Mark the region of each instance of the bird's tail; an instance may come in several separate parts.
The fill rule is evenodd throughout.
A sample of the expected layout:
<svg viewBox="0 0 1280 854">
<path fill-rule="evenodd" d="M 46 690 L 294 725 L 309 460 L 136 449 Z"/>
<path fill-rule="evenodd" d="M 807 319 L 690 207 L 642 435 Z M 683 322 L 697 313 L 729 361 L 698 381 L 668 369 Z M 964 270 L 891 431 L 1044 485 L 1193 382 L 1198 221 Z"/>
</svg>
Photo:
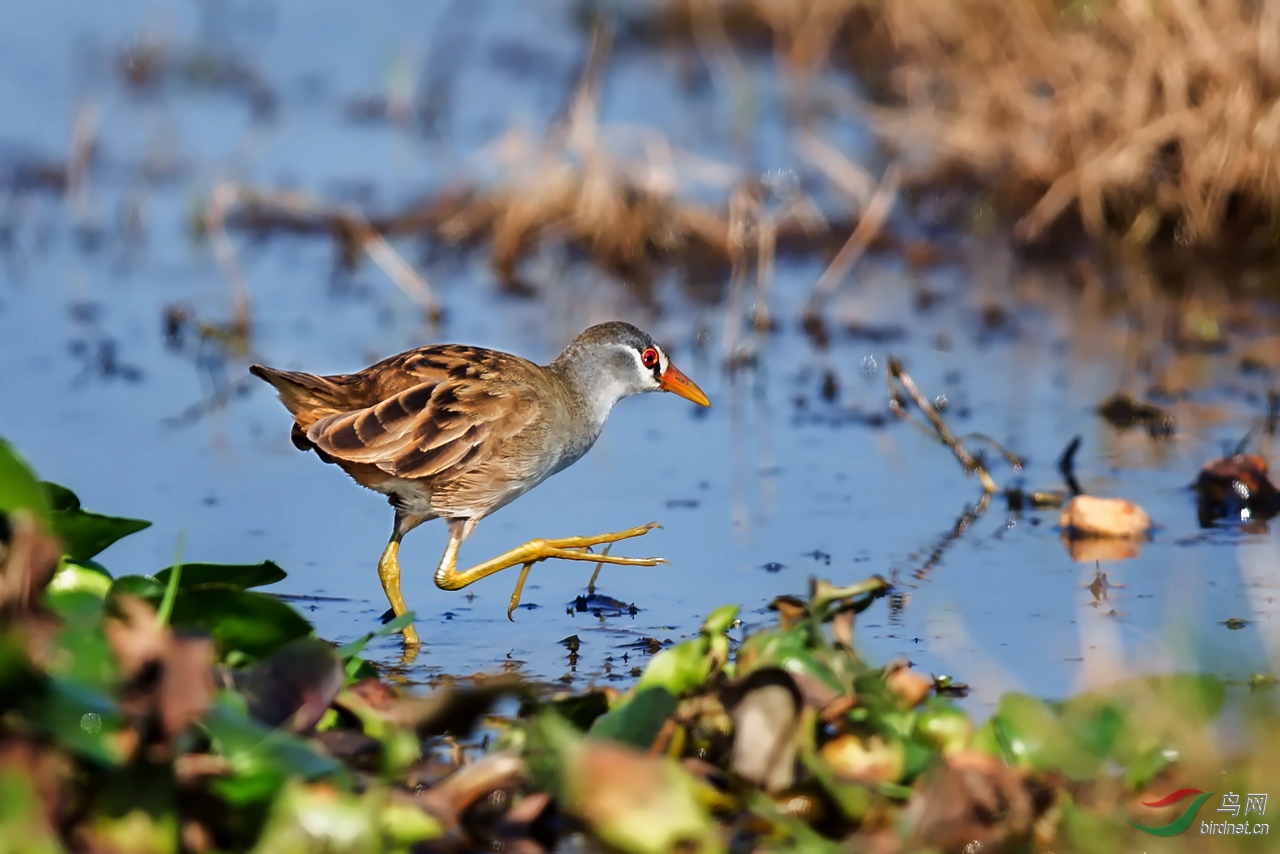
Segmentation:
<svg viewBox="0 0 1280 854">
<path fill-rule="evenodd" d="M 272 385 L 278 393 L 283 404 L 295 418 L 309 418 L 315 420 L 328 414 L 345 410 L 335 382 L 328 378 L 303 372 L 287 371 L 253 364 L 249 369 L 250 373 Z"/>
</svg>

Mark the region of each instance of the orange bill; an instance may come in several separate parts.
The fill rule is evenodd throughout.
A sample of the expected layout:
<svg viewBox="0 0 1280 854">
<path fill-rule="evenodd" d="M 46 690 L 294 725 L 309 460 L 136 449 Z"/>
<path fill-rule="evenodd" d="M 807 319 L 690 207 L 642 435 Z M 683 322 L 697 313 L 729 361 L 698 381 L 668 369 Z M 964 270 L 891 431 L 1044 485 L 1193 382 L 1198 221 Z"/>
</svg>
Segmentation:
<svg viewBox="0 0 1280 854">
<path fill-rule="evenodd" d="M 710 406 L 710 400 L 701 389 L 691 380 L 673 365 L 669 364 L 658 380 L 663 390 L 671 392 L 702 406 Z"/>
</svg>

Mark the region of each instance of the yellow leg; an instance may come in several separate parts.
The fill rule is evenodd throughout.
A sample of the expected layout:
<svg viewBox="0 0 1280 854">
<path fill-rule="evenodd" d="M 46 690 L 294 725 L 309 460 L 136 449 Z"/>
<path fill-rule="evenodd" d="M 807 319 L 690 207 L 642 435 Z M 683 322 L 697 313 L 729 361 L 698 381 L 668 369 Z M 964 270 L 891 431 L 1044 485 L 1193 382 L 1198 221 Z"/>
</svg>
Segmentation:
<svg viewBox="0 0 1280 854">
<path fill-rule="evenodd" d="M 621 531 L 590 537 L 573 537 L 549 540 L 535 539 L 492 559 L 465 570 L 457 570 L 456 563 L 458 547 L 468 529 L 461 525 L 451 525 L 449 542 L 435 577 L 436 586 L 446 590 L 458 590 L 505 569 L 522 564 L 523 568 L 508 609 L 509 618 L 518 604 L 529 568 L 535 563 L 548 559 L 580 560 L 632 566 L 653 566 L 666 562 L 661 558 L 630 558 L 596 554 L 586 551 L 589 547 L 644 535 L 658 526 L 655 522 Z"/>
<path fill-rule="evenodd" d="M 509 620 L 514 622 L 513 614 L 519 603 L 525 582 L 531 567 L 535 564 L 532 560 L 523 564 L 521 570 L 516 586 L 510 599 L 507 615 Z"/>
<path fill-rule="evenodd" d="M 408 611 L 400 588 L 400 567 L 398 561 L 398 550 L 402 534 L 397 530 L 386 546 L 379 561 L 378 572 L 384 591 L 395 615 L 400 616 Z M 403 629 L 403 638 L 407 646 L 417 646 L 420 642 L 415 626 L 411 624 Z"/>
</svg>

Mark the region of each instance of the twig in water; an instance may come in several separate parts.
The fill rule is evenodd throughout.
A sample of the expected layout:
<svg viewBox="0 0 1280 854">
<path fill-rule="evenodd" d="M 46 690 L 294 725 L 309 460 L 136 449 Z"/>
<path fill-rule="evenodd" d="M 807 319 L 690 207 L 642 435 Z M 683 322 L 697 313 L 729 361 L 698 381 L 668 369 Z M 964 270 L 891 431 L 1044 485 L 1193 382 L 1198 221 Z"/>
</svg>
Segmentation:
<svg viewBox="0 0 1280 854">
<path fill-rule="evenodd" d="M 1058 468 L 1073 496 L 1084 494 L 1075 475 L 1075 456 L 1082 442 L 1081 436 L 1077 435 L 1071 441 L 1064 450 L 1058 461 Z"/>
<path fill-rule="evenodd" d="M 908 421 L 914 421 L 906 411 L 896 393 L 895 383 L 900 384 L 903 390 L 930 423 L 932 431 L 941 442 L 949 446 L 967 473 L 976 473 L 986 493 L 998 492 L 999 488 L 980 460 L 971 454 L 951 432 L 938 412 L 923 395 L 897 359 L 891 356 L 888 361 L 886 376 L 889 390 L 889 407 L 894 414 Z"/>
<path fill-rule="evenodd" d="M 1020 471 L 1025 464 L 1025 460 L 1014 453 L 997 440 L 986 434 L 978 432 L 971 432 L 963 435 L 959 437 L 960 441 L 975 440 L 987 443 L 997 450 L 1015 469 Z"/>
<path fill-rule="evenodd" d="M 822 304 L 849 272 L 881 230 L 894 204 L 901 179 L 901 173 L 896 164 L 890 164 L 880 183 L 850 236 L 815 285 L 805 309 L 805 316 L 818 315 Z"/>
</svg>

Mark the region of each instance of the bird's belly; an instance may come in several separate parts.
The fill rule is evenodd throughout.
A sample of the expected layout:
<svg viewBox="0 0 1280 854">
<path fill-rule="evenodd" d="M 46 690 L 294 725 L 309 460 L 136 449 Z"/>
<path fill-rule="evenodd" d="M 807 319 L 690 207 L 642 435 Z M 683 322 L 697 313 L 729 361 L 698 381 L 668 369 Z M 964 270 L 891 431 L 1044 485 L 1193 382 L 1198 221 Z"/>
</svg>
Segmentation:
<svg viewBox="0 0 1280 854">
<path fill-rule="evenodd" d="M 515 467 L 517 474 L 508 471 L 504 477 L 494 479 L 491 471 L 471 471 L 447 482 L 434 482 L 429 486 L 422 482 L 394 477 L 372 487 L 389 497 L 393 505 L 414 516 L 477 519 L 489 515 L 516 500 L 550 477 L 578 461 L 590 447 L 590 442 L 580 446 L 565 449 L 539 466 Z"/>
</svg>

